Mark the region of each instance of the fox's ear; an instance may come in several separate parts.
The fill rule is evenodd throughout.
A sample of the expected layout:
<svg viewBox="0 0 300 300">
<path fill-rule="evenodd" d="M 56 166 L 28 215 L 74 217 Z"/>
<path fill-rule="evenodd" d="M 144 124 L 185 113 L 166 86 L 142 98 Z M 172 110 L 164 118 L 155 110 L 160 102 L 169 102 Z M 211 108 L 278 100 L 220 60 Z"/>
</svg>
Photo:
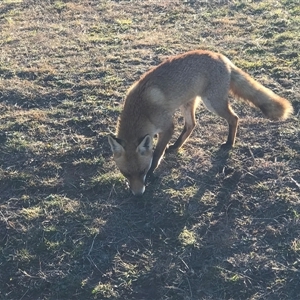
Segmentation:
<svg viewBox="0 0 300 300">
<path fill-rule="evenodd" d="M 124 150 L 124 149 L 121 143 L 123 142 L 119 139 L 111 135 L 108 136 L 108 141 L 111 147 L 112 151 L 114 155 L 121 155 Z"/>
<path fill-rule="evenodd" d="M 136 151 L 142 155 L 144 155 L 146 151 L 152 150 L 153 146 L 152 139 L 150 136 L 151 135 L 146 135 L 141 141 L 136 150 Z"/>
</svg>

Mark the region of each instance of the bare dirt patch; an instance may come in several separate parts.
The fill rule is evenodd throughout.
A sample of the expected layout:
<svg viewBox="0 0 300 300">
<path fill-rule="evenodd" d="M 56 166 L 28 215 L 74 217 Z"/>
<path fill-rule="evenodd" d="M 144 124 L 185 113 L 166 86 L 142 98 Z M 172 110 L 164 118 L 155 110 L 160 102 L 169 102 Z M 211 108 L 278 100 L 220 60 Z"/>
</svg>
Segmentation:
<svg viewBox="0 0 300 300">
<path fill-rule="evenodd" d="M 0 3 L 1 48 L 0 73 L 0 299 L 173 299 L 298 299 L 300 292 L 300 208 L 299 77 L 299 14 L 298 0 L 264 1 L 86 1 L 58 1 L 6 0 Z M 229 153 L 220 152 L 219 146 L 225 141 L 227 130 L 225 122 L 201 107 L 197 111 L 198 127 L 180 153 L 167 155 L 156 172 L 156 178 L 147 188 L 145 195 L 139 199 L 134 198 L 126 188 L 125 181 L 112 161 L 106 134 L 114 130 L 127 88 L 144 72 L 170 55 L 200 48 L 222 52 L 262 83 L 292 102 L 296 114 L 284 122 L 270 122 L 255 110 L 237 102 L 233 104 L 241 120 L 236 147 Z M 179 118 L 177 135 L 182 126 Z"/>
</svg>

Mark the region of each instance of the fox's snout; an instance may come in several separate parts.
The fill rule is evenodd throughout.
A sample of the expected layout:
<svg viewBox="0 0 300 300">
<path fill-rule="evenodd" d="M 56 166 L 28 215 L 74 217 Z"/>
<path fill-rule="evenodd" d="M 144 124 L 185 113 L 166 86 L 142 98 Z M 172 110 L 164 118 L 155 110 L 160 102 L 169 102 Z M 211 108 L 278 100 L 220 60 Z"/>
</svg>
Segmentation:
<svg viewBox="0 0 300 300">
<path fill-rule="evenodd" d="M 143 185 L 142 188 L 138 189 L 140 190 L 135 190 L 131 189 L 131 193 L 132 192 L 134 196 L 142 196 L 145 190 L 145 185 Z"/>
<path fill-rule="evenodd" d="M 129 181 L 129 187 L 131 191 L 134 196 L 139 196 L 143 195 L 143 194 L 145 191 L 145 184 L 144 180 L 135 180 L 133 181 Z"/>
</svg>

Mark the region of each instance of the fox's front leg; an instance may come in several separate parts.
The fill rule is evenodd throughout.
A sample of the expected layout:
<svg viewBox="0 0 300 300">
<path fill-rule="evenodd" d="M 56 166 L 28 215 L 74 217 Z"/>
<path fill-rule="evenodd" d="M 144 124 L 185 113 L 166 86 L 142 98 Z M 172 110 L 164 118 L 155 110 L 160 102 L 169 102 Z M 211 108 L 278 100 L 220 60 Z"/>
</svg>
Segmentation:
<svg viewBox="0 0 300 300">
<path fill-rule="evenodd" d="M 170 140 L 174 131 L 174 127 L 173 122 L 168 128 L 168 129 L 158 134 L 158 141 L 155 149 L 153 155 L 152 163 L 147 175 L 147 177 L 150 177 L 159 164 L 161 159 L 163 156 L 168 143 Z"/>
<path fill-rule="evenodd" d="M 196 98 L 181 107 L 181 110 L 185 121 L 184 128 L 182 132 L 179 137 L 174 144 L 169 146 L 167 150 L 167 152 L 177 151 L 185 142 L 191 134 L 196 124 L 195 111 L 198 103 L 198 99 Z"/>
</svg>

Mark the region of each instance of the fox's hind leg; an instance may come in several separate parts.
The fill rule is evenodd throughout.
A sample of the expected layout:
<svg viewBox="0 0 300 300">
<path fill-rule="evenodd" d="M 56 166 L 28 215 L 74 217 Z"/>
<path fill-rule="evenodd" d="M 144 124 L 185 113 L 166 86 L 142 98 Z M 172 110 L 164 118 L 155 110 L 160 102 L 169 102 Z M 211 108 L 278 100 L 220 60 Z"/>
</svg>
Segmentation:
<svg viewBox="0 0 300 300">
<path fill-rule="evenodd" d="M 197 98 L 196 98 L 181 107 L 181 109 L 185 122 L 184 127 L 182 132 L 174 144 L 169 146 L 167 150 L 168 152 L 171 151 L 177 151 L 185 142 L 188 138 L 192 132 L 196 124 L 195 113 L 196 108 L 199 101 Z"/>
<path fill-rule="evenodd" d="M 228 136 L 226 143 L 222 145 L 222 146 L 226 148 L 227 147 L 231 148 L 234 144 L 235 142 L 238 125 L 238 121 L 239 119 L 237 115 L 234 112 L 230 105 L 228 105 L 228 110 L 226 113 L 226 119 L 228 123 L 229 127 L 229 131 Z"/>
<path fill-rule="evenodd" d="M 233 110 L 228 102 L 227 98 L 226 101 L 219 101 L 217 105 L 213 106 L 212 107 L 211 103 L 216 103 L 218 102 L 213 102 L 208 100 L 209 102 L 211 106 L 209 109 L 216 113 L 218 115 L 226 120 L 228 124 L 229 128 L 229 130 L 228 135 L 226 143 L 221 146 L 224 149 L 230 149 L 234 145 L 237 131 L 238 123 L 238 117 Z M 207 100 L 203 99 L 204 104 Z"/>
</svg>

